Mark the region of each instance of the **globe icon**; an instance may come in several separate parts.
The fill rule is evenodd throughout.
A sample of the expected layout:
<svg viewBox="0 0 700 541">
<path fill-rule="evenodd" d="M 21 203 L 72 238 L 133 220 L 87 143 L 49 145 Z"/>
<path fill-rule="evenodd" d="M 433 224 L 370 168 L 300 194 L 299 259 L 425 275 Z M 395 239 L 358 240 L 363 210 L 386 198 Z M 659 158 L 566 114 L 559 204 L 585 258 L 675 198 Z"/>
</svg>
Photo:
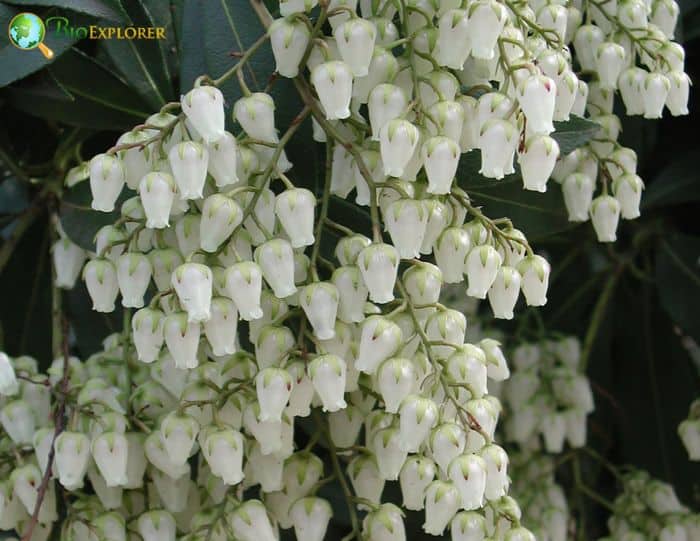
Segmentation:
<svg viewBox="0 0 700 541">
<path fill-rule="evenodd" d="M 46 33 L 45 26 L 41 18 L 32 13 L 25 12 L 17 15 L 10 21 L 8 32 L 10 40 L 17 48 L 24 50 L 30 50 L 38 47 L 45 57 L 50 59 L 54 53 L 47 47 L 43 43 Z"/>
</svg>

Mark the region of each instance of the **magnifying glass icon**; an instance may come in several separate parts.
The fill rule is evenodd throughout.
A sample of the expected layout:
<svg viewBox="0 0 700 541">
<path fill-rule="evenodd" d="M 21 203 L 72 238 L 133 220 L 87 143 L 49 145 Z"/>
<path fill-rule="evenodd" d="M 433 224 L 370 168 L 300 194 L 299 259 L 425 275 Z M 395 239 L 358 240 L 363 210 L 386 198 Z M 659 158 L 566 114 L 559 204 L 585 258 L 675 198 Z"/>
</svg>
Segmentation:
<svg viewBox="0 0 700 541">
<path fill-rule="evenodd" d="M 22 50 L 30 50 L 38 48 L 45 58 L 51 60 L 55 53 L 43 43 L 46 35 L 46 29 L 43 20 L 35 14 L 28 12 L 22 12 L 13 17 L 9 24 L 8 31 L 10 42 L 16 47 Z"/>
</svg>

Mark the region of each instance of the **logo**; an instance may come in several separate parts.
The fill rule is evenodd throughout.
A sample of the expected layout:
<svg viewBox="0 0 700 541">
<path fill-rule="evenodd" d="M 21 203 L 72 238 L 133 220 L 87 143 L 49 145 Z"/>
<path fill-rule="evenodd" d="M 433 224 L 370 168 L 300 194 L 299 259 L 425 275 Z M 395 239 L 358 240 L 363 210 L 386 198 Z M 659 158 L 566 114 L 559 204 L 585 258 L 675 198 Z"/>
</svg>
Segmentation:
<svg viewBox="0 0 700 541">
<path fill-rule="evenodd" d="M 100 26 L 96 25 L 82 26 L 72 26 L 66 17 L 56 16 L 48 18 L 45 23 L 39 16 L 30 12 L 22 12 L 13 17 L 8 26 L 8 32 L 9 40 L 16 48 L 27 51 L 37 49 L 49 60 L 54 57 L 54 52 L 43 43 L 47 33 L 47 27 L 54 35 L 78 40 L 88 38 L 92 40 L 109 39 L 144 40 L 159 39 L 165 39 L 165 27 L 142 27 Z"/>
<path fill-rule="evenodd" d="M 13 17 L 9 24 L 8 31 L 10 42 L 16 47 L 22 50 L 30 50 L 38 48 L 45 58 L 49 59 L 53 58 L 54 54 L 52 50 L 43 43 L 46 35 L 46 29 L 44 23 L 41 18 L 34 14 L 29 12 L 20 13 Z"/>
</svg>

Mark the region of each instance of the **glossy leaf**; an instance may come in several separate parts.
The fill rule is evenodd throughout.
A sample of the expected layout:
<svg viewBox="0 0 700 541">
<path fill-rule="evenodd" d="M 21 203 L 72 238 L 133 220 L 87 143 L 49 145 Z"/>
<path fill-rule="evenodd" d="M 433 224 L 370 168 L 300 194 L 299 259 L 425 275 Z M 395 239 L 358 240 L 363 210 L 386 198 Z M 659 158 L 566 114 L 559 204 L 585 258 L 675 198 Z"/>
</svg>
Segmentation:
<svg viewBox="0 0 700 541">
<path fill-rule="evenodd" d="M 5 3 L 23 7 L 43 6 L 64 8 L 76 12 L 117 22 L 125 20 L 126 15 L 119 0 L 6 0 Z"/>
</svg>

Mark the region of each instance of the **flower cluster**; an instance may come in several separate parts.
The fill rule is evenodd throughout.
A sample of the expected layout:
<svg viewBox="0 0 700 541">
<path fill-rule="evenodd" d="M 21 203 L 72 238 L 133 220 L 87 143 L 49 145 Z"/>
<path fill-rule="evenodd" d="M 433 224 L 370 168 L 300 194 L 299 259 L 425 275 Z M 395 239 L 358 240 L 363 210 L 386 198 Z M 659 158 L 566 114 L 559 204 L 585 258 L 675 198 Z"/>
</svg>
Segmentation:
<svg viewBox="0 0 700 541">
<path fill-rule="evenodd" d="M 611 535 L 598 541 L 611 541 L 615 539 L 623 539 L 633 541 L 640 541 L 648 539 L 657 539 L 661 541 L 674 541 L 700 539 L 700 514 L 690 512 L 679 500 L 672 486 L 669 484 L 653 478 L 644 470 L 635 470 L 625 474 L 622 483 L 622 491 L 613 503 L 614 512 L 607 522 Z"/>
<path fill-rule="evenodd" d="M 504 424 L 506 438 L 528 449 L 540 449 L 542 440 L 547 453 L 561 453 L 566 441 L 573 449 L 586 445 L 587 417 L 594 409 L 592 390 L 588 379 L 580 367 L 581 354 L 579 340 L 575 337 L 566 337 L 555 340 L 546 340 L 541 343 L 528 343 L 517 346 L 512 353 L 513 371 L 509 380 L 505 383 L 502 394 L 505 403 L 508 407 L 508 417 Z"/>
<path fill-rule="evenodd" d="M 690 405 L 688 418 L 680 423 L 678 430 L 679 435 L 688 453 L 690 461 L 700 461 L 700 399 L 696 399 Z"/>
</svg>

